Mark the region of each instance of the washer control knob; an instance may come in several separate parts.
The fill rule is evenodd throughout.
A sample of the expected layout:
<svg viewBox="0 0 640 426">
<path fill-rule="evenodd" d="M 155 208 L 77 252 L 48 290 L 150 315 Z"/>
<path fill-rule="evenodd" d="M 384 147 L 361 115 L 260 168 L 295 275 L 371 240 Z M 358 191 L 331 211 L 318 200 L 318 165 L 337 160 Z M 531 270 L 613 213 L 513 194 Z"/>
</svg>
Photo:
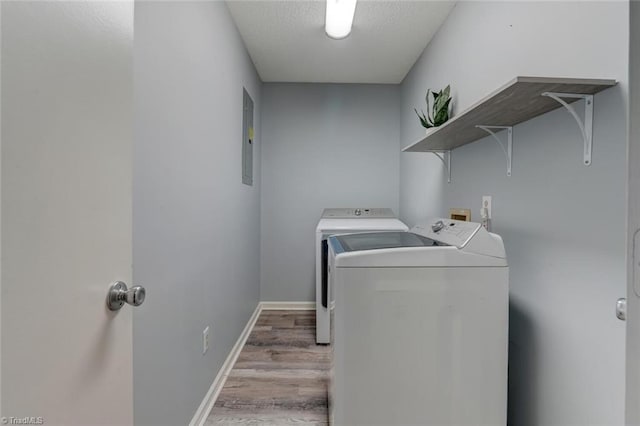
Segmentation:
<svg viewBox="0 0 640 426">
<path fill-rule="evenodd" d="M 445 225 L 444 224 L 442 220 L 440 220 L 438 221 L 432 225 L 432 231 L 436 233 L 443 229 Z"/>
<path fill-rule="evenodd" d="M 355 209 L 355 212 L 354 212 L 356 216 L 360 216 L 362 212 L 361 213 L 361 209 L 357 208 L 359 209 Z"/>
</svg>

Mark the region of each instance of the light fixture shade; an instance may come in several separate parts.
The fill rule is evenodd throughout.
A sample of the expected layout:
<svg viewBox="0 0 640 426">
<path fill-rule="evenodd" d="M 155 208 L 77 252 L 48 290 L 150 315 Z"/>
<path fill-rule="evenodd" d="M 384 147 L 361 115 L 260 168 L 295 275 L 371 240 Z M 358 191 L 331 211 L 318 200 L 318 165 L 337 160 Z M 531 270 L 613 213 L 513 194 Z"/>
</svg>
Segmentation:
<svg viewBox="0 0 640 426">
<path fill-rule="evenodd" d="M 327 0 L 326 9 L 325 31 L 328 36 L 335 39 L 341 39 L 346 37 L 350 34 L 352 27 L 357 0 Z"/>
</svg>

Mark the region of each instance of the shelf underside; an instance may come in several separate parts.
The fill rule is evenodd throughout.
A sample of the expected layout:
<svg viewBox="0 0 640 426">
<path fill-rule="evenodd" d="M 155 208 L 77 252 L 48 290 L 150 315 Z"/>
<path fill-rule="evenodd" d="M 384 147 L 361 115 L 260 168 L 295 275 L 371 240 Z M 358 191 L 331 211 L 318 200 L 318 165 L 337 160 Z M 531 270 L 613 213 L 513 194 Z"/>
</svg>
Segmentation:
<svg viewBox="0 0 640 426">
<path fill-rule="evenodd" d="M 525 77 L 518 77 L 458 115 L 431 133 L 403 149 L 406 152 L 444 151 L 453 149 L 472 142 L 487 136 L 486 132 L 476 127 L 477 125 L 496 126 L 513 126 L 550 111 L 562 107 L 558 102 L 541 94 L 545 92 L 553 92 L 583 94 L 595 94 L 616 84 L 615 80 L 578 79 L 558 78 Z M 569 98 L 564 100 L 569 104 L 578 100 Z"/>
</svg>

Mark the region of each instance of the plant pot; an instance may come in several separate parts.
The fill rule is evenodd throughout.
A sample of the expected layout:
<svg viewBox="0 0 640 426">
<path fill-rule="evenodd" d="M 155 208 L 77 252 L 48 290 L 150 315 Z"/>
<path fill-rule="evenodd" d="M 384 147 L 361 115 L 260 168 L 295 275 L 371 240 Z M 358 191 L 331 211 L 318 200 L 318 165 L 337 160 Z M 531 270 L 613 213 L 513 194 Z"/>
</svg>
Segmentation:
<svg viewBox="0 0 640 426">
<path fill-rule="evenodd" d="M 438 130 L 439 127 L 430 127 L 432 128 L 425 129 L 426 133 L 426 136 L 428 136 L 433 133 L 437 130 Z"/>
</svg>

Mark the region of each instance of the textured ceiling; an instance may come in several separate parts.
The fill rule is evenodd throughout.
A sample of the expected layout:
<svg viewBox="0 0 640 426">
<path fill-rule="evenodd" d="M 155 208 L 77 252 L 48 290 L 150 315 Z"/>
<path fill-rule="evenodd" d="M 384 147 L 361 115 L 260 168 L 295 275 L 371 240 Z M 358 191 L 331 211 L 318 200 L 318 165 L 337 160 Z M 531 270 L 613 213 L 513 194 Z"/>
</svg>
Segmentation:
<svg viewBox="0 0 640 426">
<path fill-rule="evenodd" d="M 454 6 L 455 1 L 358 0 L 352 32 L 345 40 L 332 40 L 324 33 L 325 1 L 308 1 L 294 0 L 282 1 L 262 0 L 258 1 L 228 0 L 227 4 L 252 59 L 262 80 L 266 82 L 325 82 L 348 83 L 400 83 Z"/>
</svg>

